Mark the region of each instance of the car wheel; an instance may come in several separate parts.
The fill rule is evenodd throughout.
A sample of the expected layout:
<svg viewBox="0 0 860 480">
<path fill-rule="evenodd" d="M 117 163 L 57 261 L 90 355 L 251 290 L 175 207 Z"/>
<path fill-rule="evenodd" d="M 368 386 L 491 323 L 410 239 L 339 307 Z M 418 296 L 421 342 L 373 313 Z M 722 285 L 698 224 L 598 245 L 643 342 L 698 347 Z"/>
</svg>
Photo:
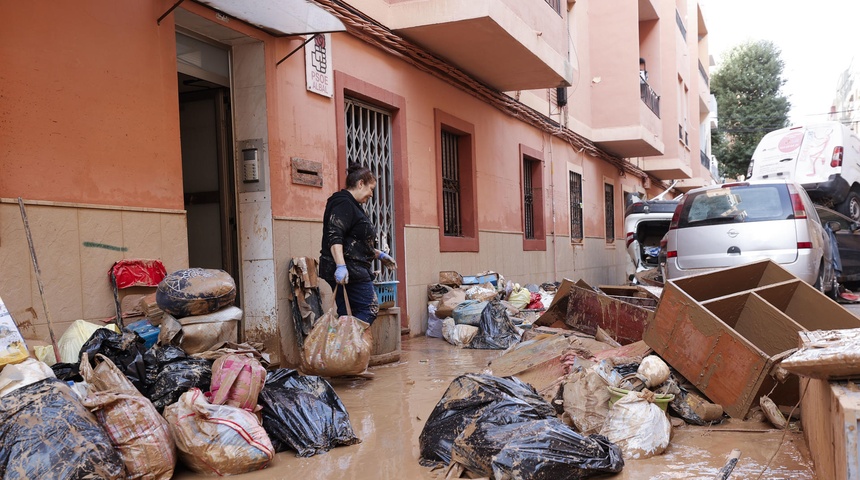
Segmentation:
<svg viewBox="0 0 860 480">
<path fill-rule="evenodd" d="M 860 221 L 860 194 L 852 190 L 848 195 L 844 202 L 841 203 L 838 208 L 839 212 L 847 216 L 856 222 Z"/>
<path fill-rule="evenodd" d="M 825 271 L 823 262 L 819 265 L 819 269 L 816 281 L 813 286 L 823 294 L 827 295 L 827 292 L 825 290 L 826 281 L 825 276 Z"/>
</svg>

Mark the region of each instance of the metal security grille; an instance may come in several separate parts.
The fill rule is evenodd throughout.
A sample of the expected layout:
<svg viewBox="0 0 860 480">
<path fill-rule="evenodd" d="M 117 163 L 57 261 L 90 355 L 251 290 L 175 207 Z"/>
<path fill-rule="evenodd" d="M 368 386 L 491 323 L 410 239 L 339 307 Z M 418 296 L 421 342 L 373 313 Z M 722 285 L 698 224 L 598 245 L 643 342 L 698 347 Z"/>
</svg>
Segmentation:
<svg viewBox="0 0 860 480">
<path fill-rule="evenodd" d="M 524 203 L 524 234 L 526 239 L 535 239 L 534 210 L 533 177 L 532 171 L 533 162 L 527 159 L 523 161 L 523 181 Z"/>
<path fill-rule="evenodd" d="M 345 98 L 346 150 L 347 164 L 355 162 L 368 167 L 377 179 L 377 186 L 372 197 L 364 206 L 369 218 L 377 230 L 378 249 L 383 250 L 389 249 L 392 256 L 397 258 L 396 245 L 394 188 L 391 131 L 391 113 L 350 98 Z M 380 261 L 374 261 L 373 269 L 382 273 L 377 277 L 376 282 L 396 281 L 396 275 L 394 271 L 382 268 Z"/>
<path fill-rule="evenodd" d="M 463 230 L 461 216 L 460 193 L 460 179 L 459 150 L 458 146 L 459 136 L 443 130 L 441 136 L 443 205 L 444 225 L 444 236 L 463 237 Z"/>
<path fill-rule="evenodd" d="M 605 215 L 606 237 L 606 243 L 614 243 L 615 239 L 614 216 L 614 186 L 609 184 L 605 184 Z"/>
<path fill-rule="evenodd" d="M 580 242 L 583 238 L 583 225 L 582 216 L 583 212 L 582 203 L 582 175 L 574 172 L 569 172 L 570 176 L 569 180 L 570 184 L 570 229 L 572 242 Z"/>
</svg>

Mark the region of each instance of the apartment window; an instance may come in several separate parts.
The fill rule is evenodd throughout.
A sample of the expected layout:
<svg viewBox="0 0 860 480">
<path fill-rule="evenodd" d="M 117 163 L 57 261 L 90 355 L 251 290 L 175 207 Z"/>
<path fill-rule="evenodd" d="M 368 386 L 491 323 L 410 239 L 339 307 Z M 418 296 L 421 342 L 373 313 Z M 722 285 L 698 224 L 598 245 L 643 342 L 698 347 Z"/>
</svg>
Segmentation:
<svg viewBox="0 0 860 480">
<path fill-rule="evenodd" d="M 614 217 L 615 213 L 614 196 L 614 186 L 605 182 L 604 186 L 605 212 L 606 244 L 614 244 L 615 240 L 615 226 Z"/>
<path fill-rule="evenodd" d="M 474 153 L 474 126 L 442 111 L 435 110 L 435 121 L 437 144 L 436 156 L 438 176 L 437 188 L 438 198 L 438 213 L 440 224 L 440 249 L 444 252 L 463 251 L 478 252 L 478 236 L 476 216 L 476 195 Z"/>
<path fill-rule="evenodd" d="M 561 15 L 561 0 L 546 0 L 546 2 L 554 11 L 560 15 Z"/>
<path fill-rule="evenodd" d="M 582 185 L 582 174 L 570 171 L 569 176 L 570 208 L 570 230 L 571 242 L 576 243 L 582 242 L 584 236 L 583 231 Z"/>
<path fill-rule="evenodd" d="M 522 225 L 523 229 L 523 247 L 525 251 L 546 250 L 546 242 L 544 212 L 543 163 L 542 152 L 520 144 L 521 174 L 521 188 L 523 211 Z"/>
<path fill-rule="evenodd" d="M 686 37 L 687 31 L 680 13 L 677 9 L 676 11 L 676 22 L 682 37 L 686 40 Z"/>
<path fill-rule="evenodd" d="M 460 194 L 460 167 L 458 147 L 459 136 L 451 132 L 441 131 L 442 168 L 443 218 L 444 225 L 443 230 L 445 236 L 462 237 L 463 231 L 461 217 Z"/>
</svg>

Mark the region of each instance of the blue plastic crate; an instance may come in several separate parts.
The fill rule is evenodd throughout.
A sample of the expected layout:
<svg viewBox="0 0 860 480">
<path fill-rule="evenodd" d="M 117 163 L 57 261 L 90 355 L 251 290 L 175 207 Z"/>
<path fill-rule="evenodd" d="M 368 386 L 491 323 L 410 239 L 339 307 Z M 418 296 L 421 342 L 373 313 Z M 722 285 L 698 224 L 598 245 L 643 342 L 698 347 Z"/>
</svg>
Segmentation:
<svg viewBox="0 0 860 480">
<path fill-rule="evenodd" d="M 125 327 L 125 330 L 131 332 L 135 332 L 143 338 L 145 342 L 145 348 L 148 349 L 156 343 L 160 332 L 160 327 L 151 324 L 148 319 L 144 319 L 130 324 Z"/>
<path fill-rule="evenodd" d="M 398 281 L 393 281 L 389 282 L 378 282 L 374 283 L 379 305 L 384 308 L 390 308 L 396 306 L 397 296 L 397 287 Z M 387 303 L 390 305 L 385 305 Z"/>
</svg>

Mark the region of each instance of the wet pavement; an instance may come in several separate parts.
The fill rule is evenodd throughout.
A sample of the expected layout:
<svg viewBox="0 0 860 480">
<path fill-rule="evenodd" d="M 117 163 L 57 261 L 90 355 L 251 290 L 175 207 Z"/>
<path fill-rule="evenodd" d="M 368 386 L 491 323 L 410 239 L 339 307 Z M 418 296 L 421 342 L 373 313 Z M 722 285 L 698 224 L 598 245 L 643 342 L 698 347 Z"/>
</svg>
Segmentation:
<svg viewBox="0 0 860 480">
<path fill-rule="evenodd" d="M 349 413 L 355 434 L 363 441 L 359 444 L 335 449 L 309 458 L 299 458 L 291 451 L 279 453 L 268 469 L 232 477 L 238 480 L 263 479 L 365 479 L 369 480 L 443 478 L 441 470 L 434 471 L 419 465 L 418 437 L 428 416 L 452 380 L 461 374 L 479 372 L 502 351 L 459 349 L 440 339 L 421 337 L 409 339 L 404 338 L 401 362 L 370 368 L 376 375 L 372 380 L 334 378 L 331 382 Z M 741 457 L 730 479 L 814 479 L 812 467 L 803 434 L 772 429 L 766 424 L 750 421 L 730 421 L 714 428 L 686 426 L 674 429 L 672 441 L 664 454 L 650 459 L 626 461 L 623 473 L 596 477 L 603 479 L 679 479 L 712 478 L 724 464 L 732 449 L 741 449 Z M 179 468 L 175 479 L 204 478 Z"/>
</svg>

